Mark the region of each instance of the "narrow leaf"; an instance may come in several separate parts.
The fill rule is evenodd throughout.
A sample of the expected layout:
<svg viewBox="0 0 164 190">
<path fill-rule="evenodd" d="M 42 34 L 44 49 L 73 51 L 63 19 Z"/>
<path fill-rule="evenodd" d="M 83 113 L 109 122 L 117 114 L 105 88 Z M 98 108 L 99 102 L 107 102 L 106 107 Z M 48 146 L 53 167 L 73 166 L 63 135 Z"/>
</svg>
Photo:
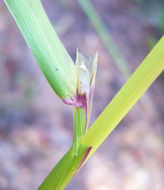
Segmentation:
<svg viewBox="0 0 164 190">
<path fill-rule="evenodd" d="M 76 78 L 75 67 L 73 62 L 69 55 L 60 41 L 51 24 L 41 4 L 40 0 L 4 0 L 6 4 L 18 25 L 29 47 L 32 51 L 40 67 L 51 86 L 57 94 L 60 97 L 64 99 L 68 99 L 75 96 L 75 90 Z"/>
</svg>

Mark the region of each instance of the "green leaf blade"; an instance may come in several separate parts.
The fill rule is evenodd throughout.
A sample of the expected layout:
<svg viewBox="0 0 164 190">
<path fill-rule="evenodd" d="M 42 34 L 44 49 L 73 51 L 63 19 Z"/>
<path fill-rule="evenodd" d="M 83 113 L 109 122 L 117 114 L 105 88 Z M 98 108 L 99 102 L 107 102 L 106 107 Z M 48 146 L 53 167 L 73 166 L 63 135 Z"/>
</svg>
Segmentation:
<svg viewBox="0 0 164 190">
<path fill-rule="evenodd" d="M 93 153 L 103 142 L 107 137 L 119 123 L 130 110 L 139 99 L 161 73 L 164 69 L 164 35 L 157 44 L 144 60 L 141 64 L 113 99 L 101 114 L 92 126 L 81 140 L 81 143 L 86 145 L 87 146 L 92 146 L 93 148 L 89 158 Z"/>
<path fill-rule="evenodd" d="M 39 0 L 31 1 L 33 0 L 5 0 L 5 2 L 16 21 L 29 47 L 32 51 L 42 71 L 52 87 L 59 97 L 63 98 L 67 98 L 75 96 L 75 82 L 76 76 L 74 64 L 52 27 Z"/>
</svg>

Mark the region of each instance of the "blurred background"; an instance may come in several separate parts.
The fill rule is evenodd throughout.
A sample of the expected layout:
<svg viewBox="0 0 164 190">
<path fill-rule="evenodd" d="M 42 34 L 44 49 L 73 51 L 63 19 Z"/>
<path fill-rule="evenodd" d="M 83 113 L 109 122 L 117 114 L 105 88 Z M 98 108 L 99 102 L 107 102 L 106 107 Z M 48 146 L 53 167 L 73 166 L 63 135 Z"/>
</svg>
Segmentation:
<svg viewBox="0 0 164 190">
<path fill-rule="evenodd" d="M 54 166 L 65 153 L 71 145 L 73 134 L 73 128 L 72 109 L 68 106 L 63 104 L 54 93 L 40 70 L 34 58 L 3 1 L 0 1 L 0 190 L 31 190 L 36 189 Z M 75 0 L 44 0 L 43 3 L 47 13 L 53 25 L 71 56 L 75 61 L 76 47 L 86 56 L 93 55 L 98 51 L 99 53 L 99 61 L 91 122 L 92 124 L 125 82 L 128 77 L 139 65 L 144 58 L 164 32 L 164 0 L 90 0 L 91 4 L 85 6 L 86 0 L 80 3 Z M 163 190 L 164 183 L 164 76 L 163 73 L 155 82 L 147 92 L 106 140 L 78 174 L 73 179 L 66 189 L 67 190 Z M 101 17 L 103 24 L 99 20 Z"/>
</svg>

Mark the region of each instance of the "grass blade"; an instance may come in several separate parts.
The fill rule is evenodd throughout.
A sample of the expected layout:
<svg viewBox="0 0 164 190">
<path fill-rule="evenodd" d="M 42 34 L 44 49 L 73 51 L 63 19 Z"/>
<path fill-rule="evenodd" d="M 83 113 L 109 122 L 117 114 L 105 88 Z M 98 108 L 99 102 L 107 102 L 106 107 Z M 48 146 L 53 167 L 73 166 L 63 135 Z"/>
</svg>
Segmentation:
<svg viewBox="0 0 164 190">
<path fill-rule="evenodd" d="M 79 141 L 79 147 L 78 152 L 75 163 L 72 162 L 73 157 L 70 156 L 70 151 L 66 154 L 68 158 L 64 160 L 68 168 L 72 168 L 70 176 L 65 174 L 67 174 L 67 168 L 62 168 L 60 165 L 60 161 L 57 165 L 51 172 L 52 173 L 48 176 L 38 190 L 53 190 L 58 189 L 55 187 L 61 187 L 61 190 L 64 189 L 71 179 L 73 175 L 77 172 L 79 167 L 81 168 L 84 164 L 103 142 L 119 123 L 141 97 L 144 93 L 150 86 L 160 74 L 164 69 L 164 38 L 163 36 L 157 44 L 137 69 L 132 75 L 126 83 L 101 114 L 95 122 L 91 127 Z M 62 181 L 54 182 L 56 181 L 56 177 L 59 178 L 59 175 L 65 175 L 65 178 L 62 178 Z M 81 146 L 86 148 L 81 152 Z"/>
<path fill-rule="evenodd" d="M 60 41 L 49 20 L 41 4 L 40 0 L 4 0 L 6 4 L 18 25 L 29 47 L 32 51 L 40 67 L 51 86 L 57 94 L 61 99 L 68 98 L 75 96 L 75 80 L 76 76 L 74 64 L 72 60 L 69 55 Z"/>
</svg>

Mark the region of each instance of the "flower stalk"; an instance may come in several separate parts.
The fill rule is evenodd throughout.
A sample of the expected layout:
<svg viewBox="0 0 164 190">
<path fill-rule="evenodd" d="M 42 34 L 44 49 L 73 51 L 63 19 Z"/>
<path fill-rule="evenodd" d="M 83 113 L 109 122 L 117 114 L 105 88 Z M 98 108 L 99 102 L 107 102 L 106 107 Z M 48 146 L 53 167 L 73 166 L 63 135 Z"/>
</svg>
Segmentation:
<svg viewBox="0 0 164 190">
<path fill-rule="evenodd" d="M 38 190 L 57 190 L 55 189 L 63 190 L 67 185 L 71 179 L 76 173 L 85 163 L 92 155 L 119 123 L 123 118 L 130 110 L 133 106 L 141 97 L 144 93 L 161 73 L 164 69 L 164 38 L 163 36 L 157 44 L 132 75 L 126 83 L 117 94 L 105 109 L 86 133 L 81 137 L 79 141 L 78 152 L 77 156 L 71 154 L 72 148 L 71 148 L 53 170 L 52 170 Z M 62 176 L 69 173 L 70 175 L 65 176 L 65 178 L 60 181 L 56 180 L 57 174 Z M 72 168 L 70 173 L 66 168 L 60 168 L 64 163 L 67 164 L 68 168 Z"/>
<path fill-rule="evenodd" d="M 80 138 L 84 135 L 88 128 L 89 123 L 90 119 L 91 107 L 92 107 L 93 95 L 95 85 L 95 81 L 97 66 L 98 57 L 97 53 L 95 57 L 89 57 L 89 59 L 88 59 L 80 53 L 77 50 L 76 65 L 76 95 L 75 102 L 72 103 L 74 107 L 74 131 L 73 148 L 75 154 L 77 155 L 78 151 L 78 147 Z"/>
</svg>

